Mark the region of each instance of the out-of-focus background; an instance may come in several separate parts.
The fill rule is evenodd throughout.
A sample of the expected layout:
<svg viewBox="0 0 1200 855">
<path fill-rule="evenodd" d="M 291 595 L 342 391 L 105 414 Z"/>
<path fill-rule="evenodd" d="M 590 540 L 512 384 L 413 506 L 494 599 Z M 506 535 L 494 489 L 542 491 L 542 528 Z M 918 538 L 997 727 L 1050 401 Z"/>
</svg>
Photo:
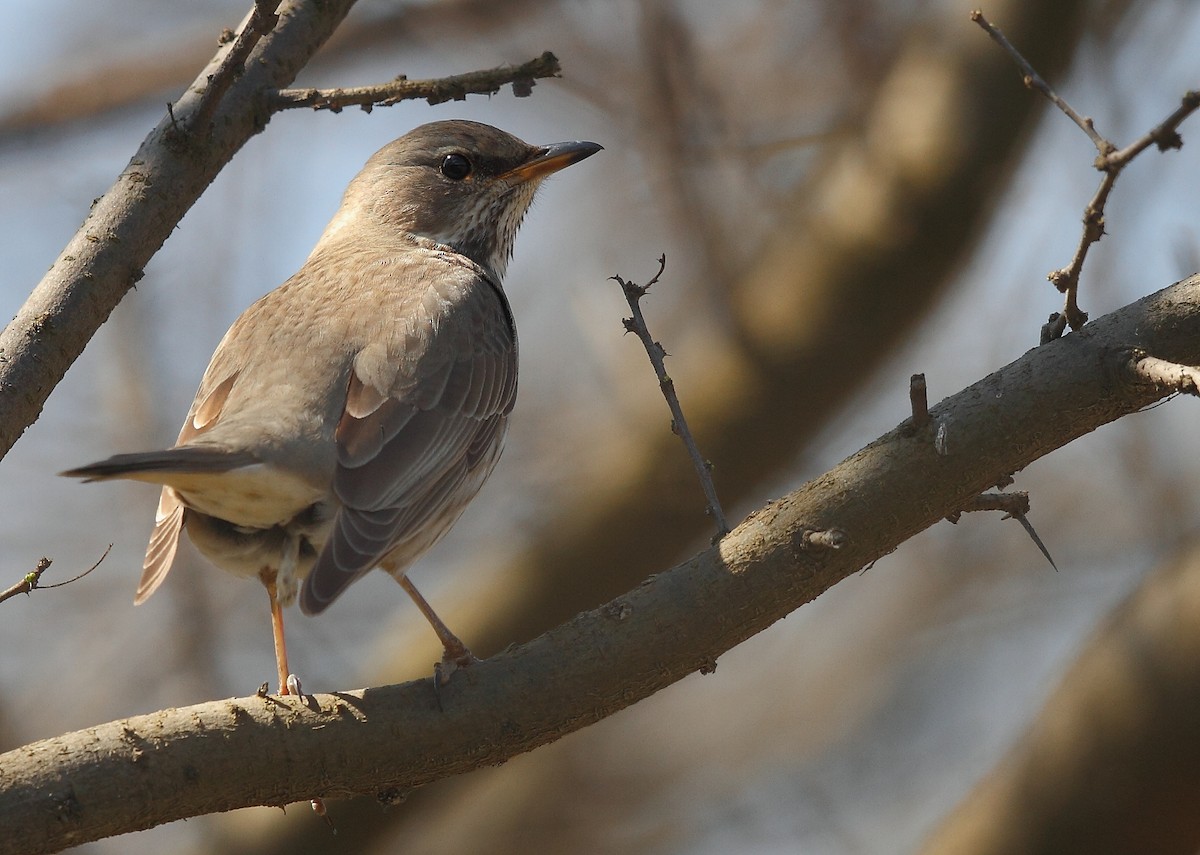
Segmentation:
<svg viewBox="0 0 1200 855">
<path fill-rule="evenodd" d="M 134 484 L 79 485 L 53 473 L 106 455 L 170 444 L 213 347 L 237 314 L 301 264 L 360 164 L 378 147 L 423 121 L 457 116 L 496 124 L 532 142 L 595 139 L 606 151 L 548 182 L 522 230 L 506 283 L 522 335 L 521 395 L 504 461 L 455 531 L 412 574 L 452 627 L 485 656 L 607 599 L 704 545 L 708 522 L 640 346 L 621 332 L 625 306 L 611 275 L 646 280 L 665 251 L 668 271 L 644 304 L 733 520 L 818 474 L 906 417 L 908 375 L 924 371 L 934 402 L 1024 353 L 1059 300 L 1045 274 L 1069 261 L 1097 178 L 1087 137 L 1024 88 L 1013 66 L 966 15 L 978 0 L 798 0 L 569 2 L 363 0 L 299 83 L 332 86 L 451 74 L 556 52 L 565 74 L 518 100 L 510 92 L 448 105 L 279 115 L 236 158 L 190 213 L 0 467 L 0 537 L 5 587 L 48 555 L 48 584 L 78 573 L 114 544 L 101 568 L 75 585 L 0 604 L 0 749 L 152 709 L 250 693 L 274 674 L 266 598 L 259 585 L 224 576 L 191 552 L 144 607 L 131 606 L 157 491 Z M 722 658 L 714 675 L 691 677 L 614 718 L 500 767 L 434 785 L 388 811 L 368 802 L 331 804 L 337 838 L 304 805 L 202 818 L 78 849 L 90 853 L 312 852 L 911 853 L 1016 743 L 1110 611 L 1196 536 L 1195 401 L 1177 401 L 1102 429 L 1017 474 L 1016 486 L 1033 494 L 1032 520 L 1059 564 L 1055 573 L 1016 523 L 985 514 L 939 525 Z M 9 0 L 0 45 L 0 314 L 10 317 L 146 134 L 248 8 L 247 1 Z M 1198 78 L 1200 7 L 1185 0 L 995 1 L 983 9 L 1108 138 L 1124 144 L 1165 117 Z M 1197 270 L 1197 147 L 1146 156 L 1123 176 L 1109 205 L 1106 236 L 1085 268 L 1081 301 L 1094 318 Z M 291 660 L 310 691 L 420 678 L 438 656 L 436 640 L 393 581 L 381 574 L 364 579 L 318 620 L 290 613 Z"/>
</svg>

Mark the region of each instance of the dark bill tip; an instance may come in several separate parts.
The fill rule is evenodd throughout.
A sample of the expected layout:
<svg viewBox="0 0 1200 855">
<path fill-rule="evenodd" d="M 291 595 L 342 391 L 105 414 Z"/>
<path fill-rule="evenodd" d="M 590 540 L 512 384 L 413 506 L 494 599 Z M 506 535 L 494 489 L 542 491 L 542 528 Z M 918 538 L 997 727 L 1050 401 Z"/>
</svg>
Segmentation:
<svg viewBox="0 0 1200 855">
<path fill-rule="evenodd" d="M 524 181 L 542 178 L 587 158 L 604 148 L 600 145 L 592 142 L 580 141 L 556 143 L 540 148 L 530 160 L 504 173 L 503 178 Z"/>
</svg>

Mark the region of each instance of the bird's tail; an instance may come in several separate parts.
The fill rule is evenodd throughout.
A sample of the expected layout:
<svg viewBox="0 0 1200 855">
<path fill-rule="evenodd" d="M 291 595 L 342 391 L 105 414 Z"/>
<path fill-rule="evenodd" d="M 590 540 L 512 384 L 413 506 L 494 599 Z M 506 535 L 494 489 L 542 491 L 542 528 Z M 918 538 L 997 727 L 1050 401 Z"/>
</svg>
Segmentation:
<svg viewBox="0 0 1200 855">
<path fill-rule="evenodd" d="M 257 462 L 253 455 L 247 452 L 232 453 L 223 449 L 200 446 L 183 446 L 159 451 L 122 454 L 88 465 L 64 471 L 58 474 L 67 477 L 82 478 L 87 482 L 114 479 L 129 479 L 164 484 L 172 481 L 171 475 L 188 474 L 200 474 L 224 472 L 250 465 Z"/>
</svg>

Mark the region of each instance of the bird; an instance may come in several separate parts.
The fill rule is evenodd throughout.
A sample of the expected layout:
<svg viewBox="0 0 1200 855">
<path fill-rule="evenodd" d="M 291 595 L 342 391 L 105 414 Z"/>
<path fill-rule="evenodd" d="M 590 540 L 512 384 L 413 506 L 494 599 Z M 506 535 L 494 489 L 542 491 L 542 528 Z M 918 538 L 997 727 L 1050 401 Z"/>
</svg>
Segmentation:
<svg viewBox="0 0 1200 855">
<path fill-rule="evenodd" d="M 441 684 L 453 670 L 477 660 L 405 576 L 412 564 L 447 533 L 490 475 L 500 457 L 517 390 L 518 349 L 515 322 L 502 284 L 517 231 L 543 179 L 602 150 L 597 143 L 576 141 L 534 146 L 488 124 L 449 119 L 421 125 L 375 153 L 346 189 L 340 206 L 298 272 L 251 305 L 229 328 L 211 358 L 174 446 L 163 450 L 125 453 L 59 474 L 89 481 L 128 479 L 162 486 L 134 604 L 144 603 L 162 584 L 174 562 L 182 532 L 218 568 L 263 582 L 269 597 L 280 695 L 300 691 L 288 665 L 282 610 L 297 600 L 302 613 L 321 613 L 351 584 L 378 566 L 396 579 L 437 633 L 444 652 L 434 674 Z"/>
</svg>

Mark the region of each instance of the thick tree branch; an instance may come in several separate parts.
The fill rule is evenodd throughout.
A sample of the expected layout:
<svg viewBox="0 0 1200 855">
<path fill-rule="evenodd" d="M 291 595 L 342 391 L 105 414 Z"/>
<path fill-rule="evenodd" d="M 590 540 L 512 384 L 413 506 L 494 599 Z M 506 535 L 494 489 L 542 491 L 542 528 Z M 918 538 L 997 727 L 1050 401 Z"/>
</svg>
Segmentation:
<svg viewBox="0 0 1200 855">
<path fill-rule="evenodd" d="M 1132 382 L 1124 369 L 1131 349 L 1182 364 L 1200 363 L 1200 277 L 1193 277 L 1094 322 L 1086 329 L 1033 351 L 931 409 L 931 416 L 954 433 L 945 455 L 907 420 L 824 475 L 751 516 L 721 543 L 605 605 L 461 673 L 437 698 L 428 681 L 297 699 L 254 697 L 211 703 L 114 722 L 17 749 L 0 757 L 0 812 L 7 825 L 0 852 L 43 852 L 184 817 L 245 806 L 369 793 L 388 803 L 425 783 L 507 759 L 606 717 L 695 671 L 712 671 L 720 655 L 863 567 L 1040 456 L 1163 397 L 1164 389 L 1152 382 Z M 815 528 L 844 532 L 837 549 L 804 549 L 805 533 Z"/>
</svg>

